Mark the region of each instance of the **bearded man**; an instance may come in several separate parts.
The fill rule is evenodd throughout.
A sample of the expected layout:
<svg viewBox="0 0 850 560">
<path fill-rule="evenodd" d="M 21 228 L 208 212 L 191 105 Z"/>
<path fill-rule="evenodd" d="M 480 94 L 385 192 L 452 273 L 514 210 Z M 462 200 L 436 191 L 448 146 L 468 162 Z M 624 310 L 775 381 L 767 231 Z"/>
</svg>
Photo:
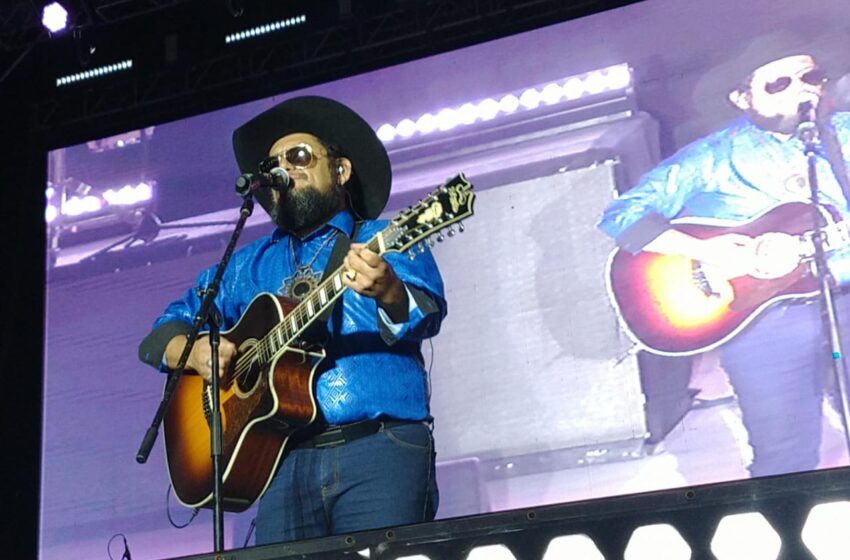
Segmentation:
<svg viewBox="0 0 850 560">
<path fill-rule="evenodd" d="M 670 220 L 683 218 L 741 223 L 754 219 L 781 203 L 811 200 L 804 143 L 795 133 L 801 121 L 801 108 L 816 107 L 823 143 L 816 156 L 821 201 L 845 217 L 850 215 L 847 148 L 850 143 L 850 113 L 831 112 L 824 101 L 825 74 L 812 54 L 789 38 L 769 37 L 753 43 L 711 75 L 710 82 L 727 81 L 724 94 L 741 115 L 711 135 L 687 145 L 646 174 L 635 187 L 619 196 L 605 211 L 598 226 L 624 250 L 635 254 L 641 251 L 687 256 L 728 279 L 748 275 L 759 278 L 785 275 L 800 263 L 800 250 L 783 242 L 791 236 L 759 240 L 734 232 L 701 239 L 673 228 Z M 721 361 L 736 394 L 754 457 L 748 469 L 752 477 L 816 469 L 821 441 L 824 383 L 829 377 L 830 352 L 817 298 L 776 302 L 721 348 Z M 829 266 L 840 285 L 850 279 L 848 250 L 840 249 L 830 255 Z M 836 300 L 846 328 L 844 347 L 850 349 L 850 298 L 841 295 Z"/>
<path fill-rule="evenodd" d="M 386 205 L 392 184 L 388 155 L 372 128 L 356 112 L 333 100 L 312 96 L 287 99 L 235 130 L 232 140 L 237 161 L 242 172 L 267 172 L 280 166 L 292 179 L 286 190 L 258 190 L 256 197 L 277 227 L 268 235 L 235 252 L 216 298 L 225 331 L 234 326 L 257 294 L 268 292 L 298 300 L 311 293 L 327 266 L 335 244 L 342 238 L 351 239 L 350 248 L 343 259 L 345 292 L 319 334 L 326 354 L 316 373 L 315 393 L 321 419 L 288 453 L 259 502 L 256 544 L 289 541 L 432 520 L 436 512 L 435 456 L 429 409 L 430 387 L 420 348 L 423 340 L 437 334 L 446 309 L 441 277 L 431 254 L 427 251 L 412 260 L 397 252 L 379 256 L 363 244 L 388 224 L 376 219 Z M 201 304 L 196 288 L 206 286 L 216 270 L 212 268 L 201 273 L 196 284 L 166 308 L 140 347 L 140 359 L 164 371 L 176 367 L 193 320 Z M 212 366 L 210 346 L 202 337 L 192 348 L 186 369 L 209 380 Z M 225 373 L 239 355 L 236 345 L 223 336 L 219 350 L 220 371 Z"/>
</svg>

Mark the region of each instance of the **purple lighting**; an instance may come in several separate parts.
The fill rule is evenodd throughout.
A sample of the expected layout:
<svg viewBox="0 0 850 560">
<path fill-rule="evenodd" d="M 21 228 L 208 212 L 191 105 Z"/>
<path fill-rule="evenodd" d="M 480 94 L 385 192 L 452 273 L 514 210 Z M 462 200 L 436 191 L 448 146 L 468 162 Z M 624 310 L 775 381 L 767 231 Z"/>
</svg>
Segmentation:
<svg viewBox="0 0 850 560">
<path fill-rule="evenodd" d="M 54 2 L 44 7 L 42 15 L 42 23 L 47 29 L 53 33 L 59 32 L 67 27 L 68 12 L 62 5 L 57 2 Z"/>
</svg>

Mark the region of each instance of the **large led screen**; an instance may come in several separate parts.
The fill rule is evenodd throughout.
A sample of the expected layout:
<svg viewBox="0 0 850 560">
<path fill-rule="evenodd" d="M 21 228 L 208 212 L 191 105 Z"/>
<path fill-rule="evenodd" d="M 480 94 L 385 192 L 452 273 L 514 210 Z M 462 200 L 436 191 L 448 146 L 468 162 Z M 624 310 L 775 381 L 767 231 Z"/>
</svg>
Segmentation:
<svg viewBox="0 0 850 560">
<path fill-rule="evenodd" d="M 178 531 L 193 515 L 170 494 L 161 436 L 147 464 L 136 464 L 136 451 L 159 403 L 165 377 L 137 360 L 137 347 L 165 306 L 192 284 L 200 271 L 217 262 L 239 212 L 231 134 L 235 128 L 283 99 L 306 94 L 330 97 L 353 107 L 379 132 L 393 164 L 393 188 L 384 217 L 391 218 L 461 171 L 475 187 L 474 215 L 443 234 L 432 250 L 445 282 L 448 313 L 439 335 L 422 346 L 429 377 L 442 519 L 483 513 L 848 465 L 842 390 L 834 365 L 842 356 L 827 336 L 818 276 L 829 269 L 838 339 L 850 346 L 844 216 L 850 213 L 850 93 L 850 5 L 846 2 L 649 0 L 629 7 L 234 107 L 55 150 L 49 154 L 46 355 L 40 551 L 42 559 L 100 557 L 114 535 L 123 534 L 136 558 L 174 557 L 211 550 L 211 515 L 207 509 Z M 251 544 L 253 509 L 225 517 L 225 543 L 231 549 Z M 242 245 L 267 234 L 274 227 L 259 206 L 244 230 Z M 817 261 L 815 228 L 825 229 L 824 259 Z M 822 205 L 811 211 L 812 182 Z M 124 547 L 120 537 L 111 543 L 113 558 Z M 805 154 L 813 144 L 814 179 Z"/>
</svg>

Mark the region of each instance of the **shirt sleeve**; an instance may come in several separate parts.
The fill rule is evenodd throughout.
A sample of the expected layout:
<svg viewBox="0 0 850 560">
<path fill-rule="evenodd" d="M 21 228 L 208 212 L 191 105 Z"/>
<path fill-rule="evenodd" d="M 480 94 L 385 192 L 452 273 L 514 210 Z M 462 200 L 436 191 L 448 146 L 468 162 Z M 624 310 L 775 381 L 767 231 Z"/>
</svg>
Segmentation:
<svg viewBox="0 0 850 560">
<path fill-rule="evenodd" d="M 183 296 L 171 302 L 160 316 L 155 320 L 151 331 L 140 344 L 138 354 L 141 361 L 164 372 L 170 371 L 165 362 L 165 350 L 170 340 L 176 336 L 189 334 L 202 302 L 200 291 L 208 286 L 213 279 L 216 268 L 212 267 L 202 272 L 198 277 L 194 286 L 186 290 Z M 227 330 L 238 320 L 239 314 L 238 302 L 229 296 L 228 284 L 231 279 L 226 272 L 214 302 L 222 314 L 221 330 Z M 201 332 L 209 331 L 209 324 L 205 322 L 201 328 Z"/>
<path fill-rule="evenodd" d="M 419 324 L 428 314 L 437 312 L 438 310 L 434 301 L 429 295 L 417 289 L 405 285 L 405 290 L 408 297 L 408 321 L 400 323 L 393 322 L 384 309 L 378 306 L 378 321 L 379 331 L 382 339 L 387 345 L 391 345 L 403 337 L 411 324 Z"/>
<path fill-rule="evenodd" d="M 694 195 L 703 190 L 710 181 L 713 171 L 713 155 L 709 148 L 692 146 L 687 147 L 646 174 L 635 187 L 622 194 L 605 210 L 598 225 L 601 230 L 613 238 L 619 247 L 635 254 L 670 227 L 670 220 L 678 215 Z"/>
<path fill-rule="evenodd" d="M 389 253 L 384 257 L 393 268 L 396 274 L 404 283 L 408 296 L 409 306 L 408 320 L 403 323 L 393 323 L 386 314 L 377 306 L 376 319 L 382 339 L 389 345 L 401 340 L 419 341 L 434 336 L 439 332 L 441 323 L 447 312 L 443 283 L 431 251 L 427 250 L 411 260 L 405 254 Z"/>
</svg>

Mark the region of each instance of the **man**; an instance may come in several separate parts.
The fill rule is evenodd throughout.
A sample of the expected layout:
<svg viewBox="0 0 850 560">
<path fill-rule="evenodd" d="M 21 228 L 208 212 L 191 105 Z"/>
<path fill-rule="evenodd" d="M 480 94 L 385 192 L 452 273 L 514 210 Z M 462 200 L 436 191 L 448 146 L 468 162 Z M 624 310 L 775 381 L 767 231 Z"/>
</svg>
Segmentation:
<svg viewBox="0 0 850 560">
<path fill-rule="evenodd" d="M 337 241 L 354 236 L 341 264 L 346 268 L 344 283 L 348 288 L 322 329 L 327 357 L 321 362 L 315 392 L 322 418 L 317 435 L 299 444 L 288 454 L 259 503 L 256 544 L 295 540 L 432 520 L 437 506 L 433 441 L 430 428 L 428 379 L 420 349 L 421 340 L 436 335 L 446 311 L 442 281 L 430 252 L 411 260 L 398 253 L 380 256 L 363 245 L 387 224 L 376 220 L 388 200 L 392 173 L 386 151 L 370 126 L 352 110 L 328 98 L 300 97 L 279 103 L 234 131 L 234 152 L 243 173 L 282 167 L 292 178 L 288 190 L 259 190 L 255 196 L 277 226 L 271 234 L 237 251 L 224 275 L 216 302 L 223 315 L 223 331 L 232 328 L 253 298 L 262 291 L 302 299 L 316 286 Z M 142 360 L 167 372 L 176 366 L 200 300 L 194 287 L 169 305 L 139 349 Z M 193 346 L 186 369 L 211 379 L 209 342 L 203 337 Z M 222 373 L 238 356 L 235 345 L 223 336 L 219 356 Z M 205 287 L 215 272 L 213 268 L 200 274 L 197 287 Z"/>
<path fill-rule="evenodd" d="M 800 255 L 781 238 L 757 241 L 744 235 L 727 234 L 700 240 L 671 228 L 670 220 L 680 217 L 723 218 L 734 222 L 749 220 L 784 202 L 808 200 L 810 194 L 803 142 L 794 134 L 799 126 L 801 104 L 809 103 L 818 109 L 823 144 L 817 163 L 821 202 L 831 205 L 846 216 L 848 212 L 847 150 L 840 151 L 850 143 L 850 115 L 837 112 L 829 116 L 824 97 L 824 74 L 808 51 L 776 37 L 755 42 L 724 67 L 727 98 L 743 115 L 716 132 L 685 147 L 644 176 L 637 186 L 616 199 L 605 211 L 598 227 L 614 238 L 620 248 L 635 253 L 642 251 L 683 255 L 702 262 L 728 279 L 747 274 L 761 277 L 786 274 L 798 264 Z M 721 361 L 735 390 L 754 455 L 748 470 L 753 477 L 813 469 L 818 467 L 824 380 L 828 378 L 828 353 L 818 300 L 774 304 L 741 333 L 721 347 Z M 830 268 L 840 282 L 847 278 L 847 250 L 830 255 Z M 847 297 L 838 297 L 842 316 L 850 309 Z M 850 315 L 843 324 L 848 326 L 843 347 L 850 348 Z"/>
</svg>

